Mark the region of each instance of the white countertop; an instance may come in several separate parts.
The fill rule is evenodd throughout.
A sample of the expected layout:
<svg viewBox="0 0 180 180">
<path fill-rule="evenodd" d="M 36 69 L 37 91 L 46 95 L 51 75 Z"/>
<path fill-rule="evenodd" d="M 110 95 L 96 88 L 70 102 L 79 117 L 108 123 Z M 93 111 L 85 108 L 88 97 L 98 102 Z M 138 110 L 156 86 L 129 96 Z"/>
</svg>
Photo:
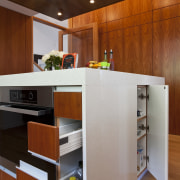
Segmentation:
<svg viewBox="0 0 180 180">
<path fill-rule="evenodd" d="M 159 84 L 163 84 L 165 83 L 165 79 L 160 77 L 151 76 L 120 72 L 114 71 L 104 70 L 85 68 L 74 68 L 76 69 L 71 69 L 57 70 L 49 71 L 37 72 L 18 74 L 6 75 L 0 76 L 0 86 L 61 86 L 72 85 L 70 86 L 77 85 L 91 85 L 89 84 L 97 85 L 110 84 L 108 85 L 127 84 L 138 85 Z"/>
</svg>

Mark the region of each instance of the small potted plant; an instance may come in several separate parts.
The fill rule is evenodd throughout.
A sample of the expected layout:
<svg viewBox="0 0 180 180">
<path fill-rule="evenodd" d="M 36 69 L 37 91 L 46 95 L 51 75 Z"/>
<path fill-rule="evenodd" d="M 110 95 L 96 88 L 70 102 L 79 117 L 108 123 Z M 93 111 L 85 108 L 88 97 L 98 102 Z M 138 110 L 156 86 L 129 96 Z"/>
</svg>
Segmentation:
<svg viewBox="0 0 180 180">
<path fill-rule="evenodd" d="M 62 60 L 64 53 L 65 52 L 61 51 L 52 50 L 50 53 L 46 54 L 42 57 L 42 61 L 45 62 L 45 70 L 50 70 L 54 69 L 57 70 L 61 69 L 62 61 Z"/>
</svg>

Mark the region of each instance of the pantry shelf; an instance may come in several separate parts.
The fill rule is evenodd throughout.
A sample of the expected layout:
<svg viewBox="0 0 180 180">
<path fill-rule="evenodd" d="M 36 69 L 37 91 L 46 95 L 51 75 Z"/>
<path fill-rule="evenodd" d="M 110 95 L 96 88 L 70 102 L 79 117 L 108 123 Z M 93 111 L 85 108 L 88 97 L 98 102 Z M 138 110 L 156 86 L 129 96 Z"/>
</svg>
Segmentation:
<svg viewBox="0 0 180 180">
<path fill-rule="evenodd" d="M 137 121 L 140 121 L 148 117 L 146 115 L 144 116 L 137 117 Z"/>
<path fill-rule="evenodd" d="M 139 136 L 137 136 L 137 141 L 141 140 L 142 138 L 146 137 L 146 131 L 145 133 Z"/>
</svg>

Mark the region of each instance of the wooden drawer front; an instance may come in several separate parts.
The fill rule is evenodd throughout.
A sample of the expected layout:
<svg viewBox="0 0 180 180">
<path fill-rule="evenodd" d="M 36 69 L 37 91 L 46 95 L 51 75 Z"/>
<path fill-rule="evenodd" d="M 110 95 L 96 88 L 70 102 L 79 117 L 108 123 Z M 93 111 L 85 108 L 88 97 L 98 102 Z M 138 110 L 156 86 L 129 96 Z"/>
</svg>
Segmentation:
<svg viewBox="0 0 180 180">
<path fill-rule="evenodd" d="M 28 150 L 29 150 L 36 153 L 54 160 L 57 161 L 59 157 L 59 127 L 42 124 L 33 122 L 28 122 Z"/>
<path fill-rule="evenodd" d="M 2 171 L 0 173 L 0 180 L 17 180 L 8 174 Z"/>
<path fill-rule="evenodd" d="M 39 180 L 33 177 L 18 169 L 16 169 L 17 176 L 17 180 Z"/>
<path fill-rule="evenodd" d="M 55 92 L 54 95 L 54 113 L 56 117 L 61 117 L 73 119 L 78 120 L 82 120 L 82 93 L 80 92 Z"/>
</svg>

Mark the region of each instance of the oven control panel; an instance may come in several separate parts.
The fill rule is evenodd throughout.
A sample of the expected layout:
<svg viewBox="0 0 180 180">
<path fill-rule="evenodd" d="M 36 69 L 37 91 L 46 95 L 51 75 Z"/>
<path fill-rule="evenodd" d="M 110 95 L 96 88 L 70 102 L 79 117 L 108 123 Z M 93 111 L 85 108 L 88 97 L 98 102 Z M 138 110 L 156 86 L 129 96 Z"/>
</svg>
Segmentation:
<svg viewBox="0 0 180 180">
<path fill-rule="evenodd" d="M 37 104 L 37 90 L 10 90 L 10 102 L 15 102 L 24 103 Z"/>
</svg>

